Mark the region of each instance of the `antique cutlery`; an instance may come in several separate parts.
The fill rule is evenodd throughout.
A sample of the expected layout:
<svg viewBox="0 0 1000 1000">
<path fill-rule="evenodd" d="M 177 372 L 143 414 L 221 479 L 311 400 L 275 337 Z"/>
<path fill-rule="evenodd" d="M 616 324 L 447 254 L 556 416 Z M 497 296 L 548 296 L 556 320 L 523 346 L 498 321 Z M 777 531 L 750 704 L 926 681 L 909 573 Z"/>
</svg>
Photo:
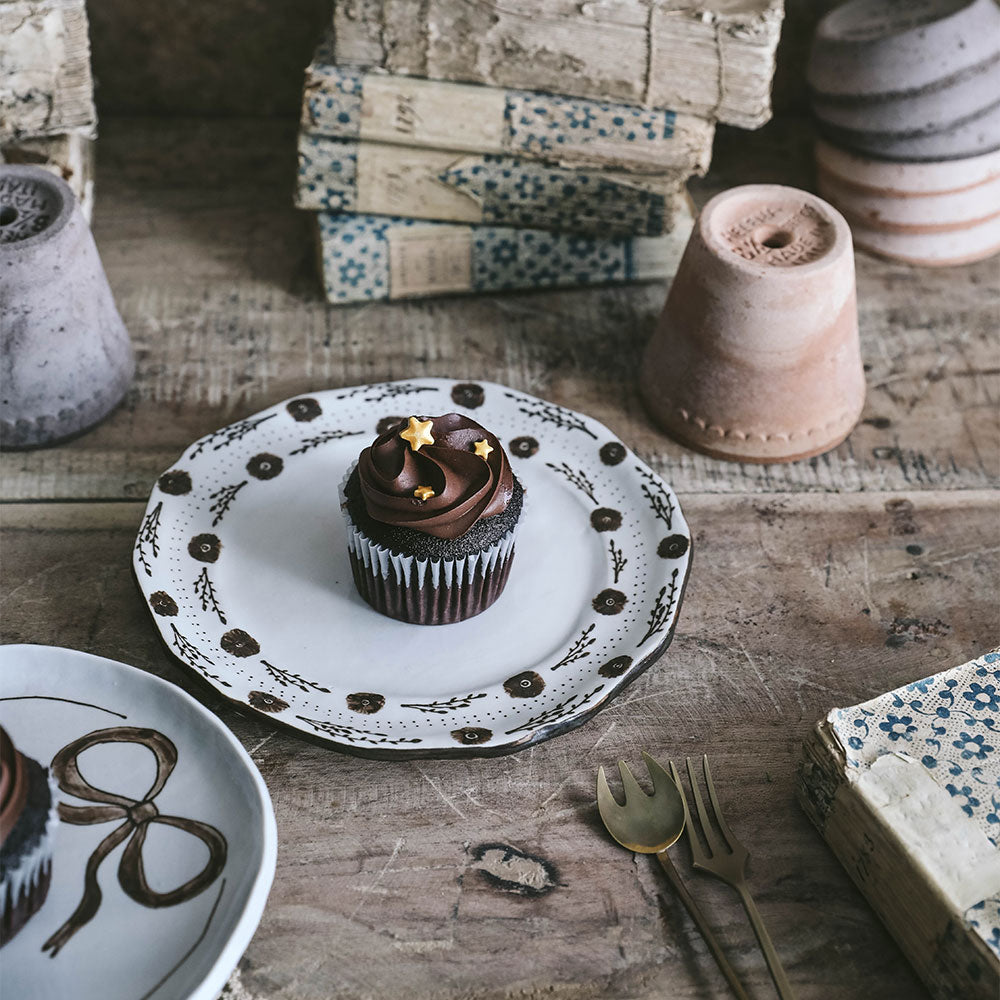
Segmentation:
<svg viewBox="0 0 1000 1000">
<path fill-rule="evenodd" d="M 674 764 L 670 762 L 670 772 L 683 806 L 683 826 L 687 831 L 694 867 L 714 875 L 736 889 L 745 908 L 780 997 L 784 1000 L 793 1000 L 794 996 L 781 963 L 746 882 L 745 869 L 749 854 L 746 848 L 735 836 L 726 821 L 715 791 L 707 755 L 702 756 L 704 777 L 718 830 L 713 829 L 699 789 L 691 759 L 686 757 L 686 765 L 697 814 L 699 831 L 692 822 L 682 783 Z M 708 848 L 702 846 L 701 839 Z"/>
<path fill-rule="evenodd" d="M 651 796 L 646 794 L 638 784 L 624 761 L 618 762 L 625 794 L 625 804 L 619 805 L 609 787 L 603 766 L 599 768 L 597 783 L 597 798 L 600 815 L 609 833 L 621 846 L 638 853 L 655 854 L 668 879 L 695 923 L 728 982 L 739 1000 L 748 1000 L 747 995 L 702 912 L 682 881 L 667 853 L 667 849 L 679 839 L 685 827 L 686 806 L 678 785 L 654 759 L 642 752 L 655 790 Z"/>
</svg>

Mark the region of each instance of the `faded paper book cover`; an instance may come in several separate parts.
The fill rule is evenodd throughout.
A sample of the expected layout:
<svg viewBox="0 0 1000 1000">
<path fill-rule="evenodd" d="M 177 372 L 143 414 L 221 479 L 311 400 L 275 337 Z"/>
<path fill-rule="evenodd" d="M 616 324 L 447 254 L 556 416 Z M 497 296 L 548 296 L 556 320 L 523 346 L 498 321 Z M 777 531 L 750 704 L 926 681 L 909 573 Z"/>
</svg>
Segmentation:
<svg viewBox="0 0 1000 1000">
<path fill-rule="evenodd" d="M 576 0 L 481 0 L 475 3 L 458 3 L 453 0 L 366 0 L 334 5 L 335 63 L 378 68 L 397 75 L 480 84 L 683 111 L 708 119 L 749 128 L 760 127 L 771 115 L 770 92 L 784 7 L 783 0 L 710 0 L 695 4 L 660 3 L 655 0 L 621 0 L 581 3 Z"/>
<path fill-rule="evenodd" d="M 638 173 L 659 173 L 669 169 L 702 176 L 709 166 L 714 130 L 713 122 L 689 113 L 529 91 L 420 79 L 335 64 L 332 38 L 322 41 L 306 71 L 301 118 L 302 130 L 327 137 L 467 152 L 517 156 L 572 167 L 594 167 Z"/>
<path fill-rule="evenodd" d="M 915 682 L 858 705 L 832 710 L 807 739 L 798 788 L 799 801 L 937 1000 L 995 1000 L 1000 993 L 1000 648 L 965 664 Z"/>
<path fill-rule="evenodd" d="M 84 0 L 3 0 L 0 4 L 0 141 L 24 137 L 54 136 L 77 131 L 88 137 L 94 137 L 96 126 L 87 14 Z"/>
</svg>

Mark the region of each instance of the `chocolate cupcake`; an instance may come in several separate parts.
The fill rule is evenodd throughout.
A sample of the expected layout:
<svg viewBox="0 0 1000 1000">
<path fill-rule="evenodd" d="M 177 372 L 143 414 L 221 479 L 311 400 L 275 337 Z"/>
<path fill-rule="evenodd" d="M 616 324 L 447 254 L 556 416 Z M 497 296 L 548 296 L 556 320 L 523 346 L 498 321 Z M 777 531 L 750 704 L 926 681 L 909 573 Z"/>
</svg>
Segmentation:
<svg viewBox="0 0 1000 1000">
<path fill-rule="evenodd" d="M 7 732 L 0 728 L 0 906 L 0 947 L 10 940 L 44 903 L 50 883 L 53 839 L 57 818 L 53 781 L 44 767 L 16 750 Z"/>
<path fill-rule="evenodd" d="M 390 617 L 416 624 L 447 624 L 470 618 L 487 609 L 503 591 L 512 563 L 516 530 L 522 508 L 523 492 L 499 440 L 471 418 L 453 413 L 433 418 L 412 416 L 387 429 L 364 451 L 342 485 L 342 506 L 348 527 L 348 546 L 355 584 L 361 596 L 375 609 Z"/>
</svg>

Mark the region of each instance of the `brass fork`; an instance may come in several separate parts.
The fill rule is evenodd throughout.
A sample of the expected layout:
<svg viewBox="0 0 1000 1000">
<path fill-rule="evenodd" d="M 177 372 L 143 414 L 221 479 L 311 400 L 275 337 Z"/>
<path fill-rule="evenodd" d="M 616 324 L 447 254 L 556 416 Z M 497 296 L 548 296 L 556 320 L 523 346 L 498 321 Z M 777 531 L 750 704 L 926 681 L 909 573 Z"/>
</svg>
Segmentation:
<svg viewBox="0 0 1000 1000">
<path fill-rule="evenodd" d="M 679 786 L 654 759 L 642 752 L 653 784 L 653 796 L 647 795 L 638 784 L 624 761 L 618 763 L 625 794 L 625 804 L 619 805 L 609 787 L 603 766 L 598 769 L 597 796 L 600 815 L 611 836 L 626 849 L 640 853 L 655 854 L 668 879 L 698 928 L 723 974 L 739 1000 L 749 999 L 706 919 L 679 876 L 667 854 L 667 849 L 679 839 L 685 826 L 686 807 Z"/>
<path fill-rule="evenodd" d="M 776 951 L 747 885 L 745 873 L 749 852 L 733 833 L 725 818 L 715 791 L 707 755 L 702 756 L 704 777 L 719 833 L 713 829 L 699 789 L 691 759 L 686 757 L 686 765 L 702 837 L 708 849 L 703 848 L 691 819 L 682 782 L 674 764 L 670 762 L 670 774 L 680 793 L 684 810 L 684 818 L 694 867 L 714 875 L 736 889 L 747 913 L 780 997 L 784 1000 L 794 1000 L 794 996 Z"/>
</svg>

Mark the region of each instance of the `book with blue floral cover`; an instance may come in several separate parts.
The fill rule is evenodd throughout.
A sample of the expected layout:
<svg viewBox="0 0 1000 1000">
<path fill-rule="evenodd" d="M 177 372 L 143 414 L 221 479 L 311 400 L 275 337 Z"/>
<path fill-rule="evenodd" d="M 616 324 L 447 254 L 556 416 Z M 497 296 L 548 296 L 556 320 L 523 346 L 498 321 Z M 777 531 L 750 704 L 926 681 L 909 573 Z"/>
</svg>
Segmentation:
<svg viewBox="0 0 1000 1000">
<path fill-rule="evenodd" d="M 537 159 L 563 166 L 593 167 L 653 174 L 675 169 L 686 175 L 706 173 L 710 160 L 715 125 L 707 119 L 683 112 L 521 90 L 445 82 L 375 72 L 335 64 L 333 40 L 328 37 L 320 44 L 306 72 L 301 119 L 304 132 L 334 138 Z"/>
<path fill-rule="evenodd" d="M 425 148 L 333 138 L 302 131 L 299 138 L 296 206 L 305 210 L 403 216 L 440 221 L 559 230 L 597 236 L 656 236 L 672 231 L 675 212 L 686 178 L 684 173 L 635 174 L 599 169 L 563 167 L 520 157 Z"/>
<path fill-rule="evenodd" d="M 938 1000 L 995 1000 L 1000 994 L 1000 648 L 964 664 L 860 704 L 831 711 L 806 742 L 798 792 L 801 804 Z"/>
<path fill-rule="evenodd" d="M 387 216 L 321 213 L 317 217 L 320 260 L 327 300 L 335 304 L 439 295 L 623 283 L 664 279 L 675 272 L 694 221 L 688 204 L 680 207 L 677 226 L 671 234 L 659 237 L 589 237 L 536 230 L 484 225 L 458 225 Z"/>
</svg>

